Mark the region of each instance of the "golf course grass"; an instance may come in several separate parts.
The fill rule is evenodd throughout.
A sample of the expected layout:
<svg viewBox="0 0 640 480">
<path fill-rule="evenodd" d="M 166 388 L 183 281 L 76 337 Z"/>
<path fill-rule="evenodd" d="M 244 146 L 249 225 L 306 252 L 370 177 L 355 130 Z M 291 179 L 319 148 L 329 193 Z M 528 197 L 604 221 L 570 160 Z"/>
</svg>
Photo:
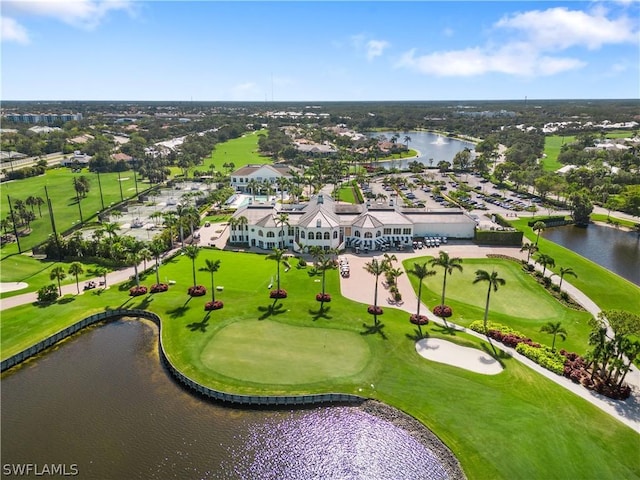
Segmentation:
<svg viewBox="0 0 640 480">
<path fill-rule="evenodd" d="M 566 307 L 545 290 L 532 276 L 524 273 L 519 262 L 494 258 L 490 259 L 463 259 L 462 272 L 456 270 L 447 276 L 446 303 L 453 308 L 452 322 L 466 327 L 473 321 L 483 319 L 488 285 L 484 283 L 473 284 L 476 271 L 480 269 L 490 272 L 494 270 L 507 282 L 491 293 L 489 321 L 503 323 L 541 343 L 550 345 L 550 337 L 539 329 L 549 321 L 560 322 L 567 331 L 567 340 L 558 343 L 559 347 L 582 354 L 586 353 L 590 329 L 588 322 L 591 317 L 589 313 Z M 428 277 L 423 282 L 423 302 L 431 306 L 439 304 L 441 299 L 443 276 L 443 269 L 435 267 L 436 275 Z M 411 269 L 414 263 L 425 263 L 433 257 L 419 257 L 403 262 L 405 269 Z M 415 289 L 417 292 L 417 279 L 411 278 Z"/>
<path fill-rule="evenodd" d="M 47 307 L 25 305 L 2 312 L 2 359 L 59 329 L 99 310 L 118 308 L 143 308 L 157 313 L 162 319 L 162 342 L 168 358 L 183 374 L 210 387 L 235 393 L 260 394 L 353 393 L 385 402 L 409 413 L 435 432 L 459 459 L 469 479 L 559 478 L 639 479 L 638 434 L 594 406 L 507 356 L 500 359 L 506 369 L 498 375 L 483 375 L 421 358 L 414 349 L 415 327 L 408 322 L 409 313 L 384 307 L 382 335 L 367 328 L 373 322 L 364 305 L 340 297 L 338 271 L 327 271 L 326 290 L 333 298 L 322 310 L 314 295 L 321 291 L 321 277 L 294 266 L 281 276 L 281 287 L 289 292 L 287 298 L 275 301 L 269 298 L 269 284 L 276 288 L 276 263 L 262 255 L 202 249 L 195 265 L 200 269 L 207 259 L 220 259 L 220 270 L 215 274 L 216 300 L 224 301 L 223 309 L 205 313 L 204 303 L 211 300 L 209 273 L 197 271 L 197 283 L 207 286 L 207 296 L 190 298 L 186 291 L 192 283 L 192 262 L 184 256 L 176 256 L 160 268 L 160 278 L 175 280 L 168 292 L 129 298 L 127 284 L 69 297 Z M 483 340 L 433 324 L 424 328 L 425 334 L 491 353 L 491 347 Z M 447 295 L 460 296 L 456 283 L 450 284 Z M 153 274 L 142 281 L 146 286 L 156 282 Z M 502 291 L 495 292 L 496 306 L 507 307 L 498 300 Z M 495 268 L 507 274 L 508 269 L 498 262 Z M 465 260 L 466 270 L 473 264 Z M 521 318 L 531 318 L 522 311 Z"/>
<path fill-rule="evenodd" d="M 207 170 L 212 166 L 217 171 L 224 172 L 228 171 L 222 166 L 226 163 L 232 163 L 235 165 L 234 169 L 237 169 L 248 164 L 269 164 L 273 163 L 272 158 L 261 155 L 258 150 L 258 142 L 260 135 L 269 135 L 266 129 L 244 134 L 241 137 L 229 140 L 216 146 L 209 157 L 205 158 L 202 165 L 195 168 L 199 170 Z"/>
<path fill-rule="evenodd" d="M 574 142 L 576 138 L 575 136 L 568 136 L 552 135 L 545 137 L 544 153 L 547 156 L 542 159 L 543 170 L 553 172 L 565 166 L 557 160 L 559 154 L 563 145 Z"/>
<path fill-rule="evenodd" d="M 90 189 L 86 197 L 81 199 L 82 216 L 85 222 L 95 216 L 102 208 L 99 184 L 102 188 L 102 196 L 105 208 L 121 201 L 120 186 L 122 187 L 122 198 L 126 199 L 136 196 L 133 171 L 121 172 L 119 182 L 117 173 L 108 173 L 100 174 L 100 184 L 97 174 L 84 169 L 79 173 L 75 173 L 70 169 L 62 167 L 48 170 L 44 175 L 18 180 L 3 182 L 2 186 L 3 194 L 0 199 L 0 207 L 3 213 L 9 214 L 8 196 L 14 208 L 17 199 L 24 201 L 30 196 L 40 197 L 46 202 L 45 185 L 51 201 L 57 232 L 61 233 L 80 221 L 80 214 L 72 179 L 83 176 L 90 181 Z M 44 241 L 53 232 L 46 204 L 34 209 L 36 220 L 31 223 L 31 234 L 19 237 L 23 252 Z M 16 243 L 4 245 L 0 251 L 3 258 L 18 251 Z M 138 192 L 148 189 L 150 184 L 141 182 L 138 177 Z"/>
<path fill-rule="evenodd" d="M 538 241 L 539 251 L 552 257 L 555 261 L 555 267 L 548 269 L 559 275 L 560 267 L 571 267 L 578 276 L 566 279 L 596 303 L 601 310 L 618 309 L 633 312 L 640 312 L 640 287 L 608 270 L 562 246 L 548 240 L 541 236 Z M 542 217 L 534 218 L 520 219 L 509 222 L 514 227 L 523 231 L 527 239 L 531 242 L 536 242 L 536 233 L 528 226 L 528 222 Z"/>
</svg>

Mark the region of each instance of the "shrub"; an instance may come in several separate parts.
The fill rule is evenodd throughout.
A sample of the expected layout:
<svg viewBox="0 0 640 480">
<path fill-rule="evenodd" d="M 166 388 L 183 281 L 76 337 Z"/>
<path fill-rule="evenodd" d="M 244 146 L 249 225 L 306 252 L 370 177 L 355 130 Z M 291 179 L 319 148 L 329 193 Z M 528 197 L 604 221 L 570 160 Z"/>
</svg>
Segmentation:
<svg viewBox="0 0 640 480">
<path fill-rule="evenodd" d="M 525 343 L 521 343 L 516 346 L 516 351 L 537 363 L 541 366 L 559 375 L 564 375 L 564 365 L 565 357 L 557 352 L 553 352 L 550 347 L 545 346 L 539 347 L 541 346 L 536 347 Z"/>
<path fill-rule="evenodd" d="M 223 302 L 221 301 L 215 300 L 217 301 L 210 301 L 205 304 L 204 309 L 205 311 L 209 311 L 216 310 L 223 308 Z"/>
<path fill-rule="evenodd" d="M 195 285 L 197 286 L 192 286 L 188 288 L 188 294 L 193 297 L 205 296 L 206 292 L 206 288 L 202 285 Z"/>
<path fill-rule="evenodd" d="M 306 268 L 307 264 L 307 263 L 304 259 L 300 258 L 298 260 L 298 267 L 301 268 Z"/>
<path fill-rule="evenodd" d="M 330 294 L 326 293 L 318 293 L 316 296 L 316 300 L 319 302 L 329 302 L 331 301 L 331 297 Z"/>
<path fill-rule="evenodd" d="M 279 290 L 275 289 L 277 290 L 272 290 L 270 293 L 270 298 L 276 299 L 280 299 L 287 298 L 287 294 L 286 290 L 282 289 Z"/>
<path fill-rule="evenodd" d="M 437 316 L 442 318 L 446 318 L 451 316 L 452 314 L 452 310 L 450 306 L 444 305 L 438 305 L 433 308 L 433 314 Z"/>
<path fill-rule="evenodd" d="M 53 302 L 57 300 L 58 296 L 58 287 L 54 284 L 50 284 L 45 286 L 44 286 L 39 289 L 37 298 L 38 302 L 44 304 Z"/>
<path fill-rule="evenodd" d="M 160 284 L 154 284 L 150 287 L 150 291 L 151 293 L 155 293 L 164 292 L 168 290 L 168 284 L 162 283 L 158 283 Z"/>
<path fill-rule="evenodd" d="M 429 323 L 429 322 L 428 318 L 424 315 L 420 315 L 412 314 L 409 319 L 412 324 L 419 325 L 425 325 Z"/>
<path fill-rule="evenodd" d="M 129 291 L 129 295 L 132 296 L 138 296 L 147 294 L 147 287 L 143 286 L 133 286 Z"/>
<path fill-rule="evenodd" d="M 381 315 L 383 314 L 383 310 L 382 307 L 378 306 L 370 305 L 367 310 L 369 314 L 374 315 Z"/>
</svg>

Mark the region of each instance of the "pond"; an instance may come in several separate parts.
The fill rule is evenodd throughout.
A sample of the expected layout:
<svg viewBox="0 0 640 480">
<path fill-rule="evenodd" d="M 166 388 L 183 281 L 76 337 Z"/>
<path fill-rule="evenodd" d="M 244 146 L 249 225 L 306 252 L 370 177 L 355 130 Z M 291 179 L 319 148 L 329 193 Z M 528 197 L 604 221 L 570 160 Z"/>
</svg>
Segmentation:
<svg viewBox="0 0 640 480">
<path fill-rule="evenodd" d="M 433 133 L 420 131 L 398 132 L 386 131 L 388 132 L 374 132 L 367 135 L 377 137 L 383 136 L 389 141 L 397 132 L 400 136 L 397 143 L 405 144 L 404 138 L 408 136 L 411 140 L 408 143 L 408 148 L 419 151 L 418 158 L 402 159 L 378 162 L 378 165 L 388 168 L 397 168 L 402 169 L 407 168 L 408 163 L 416 160 L 424 164 L 429 167 L 436 167 L 438 163 L 443 160 L 451 162 L 457 153 L 467 148 L 471 150 L 475 149 L 475 144 Z"/>
<path fill-rule="evenodd" d="M 157 328 L 151 322 L 123 319 L 86 330 L 20 367 L 5 372 L 2 377 L 2 444 L 3 464 L 64 464 L 69 472 L 74 467 L 82 479 L 301 479 L 320 478 L 363 479 L 450 479 L 445 467 L 420 437 L 357 406 L 320 407 L 289 410 L 230 408 L 193 395 L 177 384 L 160 364 L 157 348 Z"/>
<path fill-rule="evenodd" d="M 585 257 L 636 284 L 640 286 L 640 239 L 636 233 L 600 225 L 590 225 L 586 228 L 582 228 L 571 225 L 567 226 L 550 228 L 543 231 L 540 235 Z"/>
</svg>

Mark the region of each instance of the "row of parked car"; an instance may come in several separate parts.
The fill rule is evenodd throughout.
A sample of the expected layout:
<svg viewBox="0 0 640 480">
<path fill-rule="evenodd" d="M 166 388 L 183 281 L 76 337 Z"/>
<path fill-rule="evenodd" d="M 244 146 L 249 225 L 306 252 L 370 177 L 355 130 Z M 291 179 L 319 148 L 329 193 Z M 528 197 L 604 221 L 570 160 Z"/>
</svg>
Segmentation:
<svg viewBox="0 0 640 480">
<path fill-rule="evenodd" d="M 434 247 L 438 247 L 442 244 L 446 244 L 448 240 L 446 236 L 440 237 L 441 236 L 430 237 L 428 236 L 423 238 L 423 240 L 413 240 L 413 246 L 414 250 L 417 249 L 429 248 Z"/>
</svg>

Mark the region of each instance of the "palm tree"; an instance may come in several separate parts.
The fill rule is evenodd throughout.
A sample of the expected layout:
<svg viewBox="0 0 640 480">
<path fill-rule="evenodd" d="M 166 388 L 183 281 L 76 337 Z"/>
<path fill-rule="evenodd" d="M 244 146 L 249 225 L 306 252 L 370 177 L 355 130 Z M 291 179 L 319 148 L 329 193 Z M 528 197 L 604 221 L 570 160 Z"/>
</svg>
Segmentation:
<svg viewBox="0 0 640 480">
<path fill-rule="evenodd" d="M 412 140 L 410 136 L 406 135 L 405 134 L 404 141 L 405 145 L 408 151 L 408 145 Z"/>
<path fill-rule="evenodd" d="M 169 240 L 172 246 L 173 244 L 173 227 L 177 225 L 178 219 L 175 212 L 169 212 L 164 215 L 164 220 L 163 225 L 168 229 L 169 233 Z"/>
<path fill-rule="evenodd" d="M 526 243 L 521 247 L 520 252 L 526 251 L 527 253 L 527 263 L 529 263 L 531 255 L 537 252 L 539 249 L 536 244 L 532 243 Z"/>
<path fill-rule="evenodd" d="M 553 336 L 552 347 L 552 351 L 555 352 L 555 346 L 556 336 L 558 336 L 564 341 L 567 335 L 567 331 L 562 327 L 561 322 L 548 322 L 541 327 L 540 331 L 546 333 L 552 334 Z"/>
<path fill-rule="evenodd" d="M 59 296 L 62 296 L 61 285 L 61 280 L 65 278 L 66 276 L 66 272 L 65 272 L 63 267 L 61 266 L 57 266 L 52 269 L 50 273 L 50 279 L 53 280 L 57 280 L 59 291 Z"/>
<path fill-rule="evenodd" d="M 325 256 L 322 256 L 317 263 L 316 268 L 322 272 L 322 291 L 321 311 L 323 310 L 325 294 L 325 284 L 326 270 L 331 269 L 335 267 L 335 262 L 331 259 Z"/>
<path fill-rule="evenodd" d="M 276 248 L 274 248 L 272 253 L 265 258 L 268 260 L 275 260 L 277 263 L 277 291 L 281 291 L 280 284 L 280 264 L 282 260 L 284 254 L 287 250 Z"/>
<path fill-rule="evenodd" d="M 430 266 L 442 267 L 444 271 L 443 287 L 442 292 L 441 305 L 445 305 L 445 298 L 446 286 L 447 274 L 452 274 L 455 269 L 462 272 L 463 268 L 461 264 L 463 259 L 456 257 L 451 258 L 446 251 L 439 251 L 439 257 L 435 258 L 430 261 Z"/>
<path fill-rule="evenodd" d="M 286 249 L 286 243 L 284 239 L 284 230 L 285 224 L 288 228 L 290 226 L 289 219 L 289 214 L 285 213 L 280 213 L 274 217 L 274 221 L 276 226 L 280 226 L 280 237 L 279 246 Z"/>
<path fill-rule="evenodd" d="M 109 222 L 102 225 L 102 227 L 103 231 L 108 234 L 110 238 L 117 237 L 117 231 L 119 230 L 119 226 L 117 223 L 113 222 Z"/>
<path fill-rule="evenodd" d="M 540 221 L 536 221 L 532 227 L 532 230 L 537 233 L 535 244 L 537 246 L 538 244 L 540 233 L 545 230 L 546 226 L 545 222 Z"/>
<path fill-rule="evenodd" d="M 253 179 L 251 179 L 247 184 L 246 188 L 250 189 L 253 200 L 254 204 L 255 202 L 256 189 L 259 189 L 261 184 L 257 180 Z"/>
<path fill-rule="evenodd" d="M 560 267 L 560 275 L 559 290 L 561 290 L 562 285 L 564 276 L 566 275 L 570 275 L 576 278 L 577 278 L 577 275 L 571 267 Z"/>
<path fill-rule="evenodd" d="M 384 273 L 386 269 L 386 261 L 379 261 L 374 258 L 369 262 L 365 264 L 364 269 L 369 273 L 375 276 L 374 303 L 374 321 L 375 325 L 378 325 L 377 312 L 378 285 L 378 280 L 380 275 Z"/>
<path fill-rule="evenodd" d="M 159 261 L 160 257 L 165 250 L 165 246 L 162 240 L 155 238 L 149 245 L 149 250 L 153 256 L 155 260 L 156 284 L 160 284 L 159 271 Z"/>
<path fill-rule="evenodd" d="M 80 293 L 79 286 L 79 275 L 83 273 L 84 273 L 83 265 L 79 262 L 73 262 L 70 266 L 68 272 L 70 275 L 74 275 L 76 280 L 77 290 L 78 295 Z"/>
<path fill-rule="evenodd" d="M 506 281 L 498 276 L 498 274 L 495 270 L 490 274 L 484 270 L 480 269 L 475 272 L 476 277 L 473 282 L 473 284 L 480 282 L 488 282 L 488 289 L 487 293 L 485 310 L 484 315 L 484 321 L 483 319 L 485 334 L 488 334 L 487 327 L 487 323 L 489 308 L 491 290 L 497 291 L 499 286 L 506 284 Z"/>
<path fill-rule="evenodd" d="M 152 259 L 153 255 L 151 251 L 147 245 L 140 250 L 140 255 L 141 259 L 143 262 L 143 270 L 145 270 L 146 272 L 147 266 L 147 261 Z"/>
<path fill-rule="evenodd" d="M 104 283 L 103 287 L 106 288 L 107 286 L 107 275 L 108 271 L 107 268 L 103 267 L 99 266 L 101 267 L 97 267 L 94 269 L 94 273 L 98 276 L 102 276 L 103 278 Z"/>
<path fill-rule="evenodd" d="M 142 259 L 141 255 L 140 250 L 134 250 L 127 253 L 126 258 L 126 263 L 134 267 L 134 272 L 136 287 L 140 287 L 139 277 L 138 266 Z"/>
<path fill-rule="evenodd" d="M 420 318 L 421 296 L 423 281 L 426 277 L 435 275 L 437 271 L 433 270 L 429 270 L 427 267 L 427 262 L 422 263 L 424 264 L 414 263 L 414 269 L 408 270 L 408 274 L 415 276 L 419 280 L 418 291 L 418 300 L 416 317 L 419 321 Z M 420 323 L 418 323 L 418 326 L 420 338 L 422 338 L 422 332 Z"/>
<path fill-rule="evenodd" d="M 207 259 L 206 258 L 204 267 L 200 268 L 200 271 L 204 271 L 210 273 L 211 282 L 211 286 L 212 302 L 216 302 L 215 301 L 214 275 L 219 269 L 221 261 L 218 259 L 215 260 Z"/>
<path fill-rule="evenodd" d="M 192 263 L 193 284 L 194 288 L 197 284 L 196 279 L 196 274 L 195 261 L 199 254 L 200 250 L 198 246 L 194 245 L 190 245 L 183 248 L 183 252 L 187 257 L 191 259 Z"/>
<path fill-rule="evenodd" d="M 539 254 L 538 258 L 535 262 L 543 266 L 543 270 L 542 274 L 544 278 L 544 276 L 546 272 L 546 268 L 549 267 L 554 267 L 555 265 L 555 260 L 551 257 L 549 255 L 543 254 Z"/>
</svg>

